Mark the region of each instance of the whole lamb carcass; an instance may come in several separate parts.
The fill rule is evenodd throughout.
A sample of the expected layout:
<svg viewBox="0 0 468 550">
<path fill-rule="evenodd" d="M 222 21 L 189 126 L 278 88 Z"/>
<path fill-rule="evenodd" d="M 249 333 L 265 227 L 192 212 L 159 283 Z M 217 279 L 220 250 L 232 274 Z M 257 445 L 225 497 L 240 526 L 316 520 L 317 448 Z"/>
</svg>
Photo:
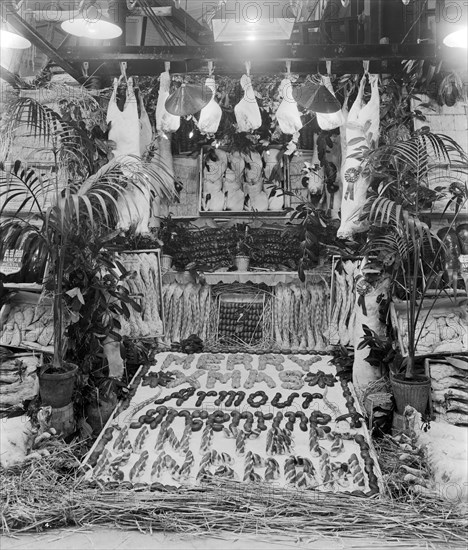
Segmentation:
<svg viewBox="0 0 468 550">
<path fill-rule="evenodd" d="M 241 78 L 241 86 L 244 91 L 244 96 L 234 108 L 234 112 L 239 132 L 249 132 L 260 127 L 262 123 L 261 114 L 256 99 L 250 76 L 244 74 Z"/>
<path fill-rule="evenodd" d="M 214 77 L 208 77 L 205 81 L 205 87 L 212 92 L 212 97 L 208 103 L 200 112 L 200 116 L 198 122 L 198 128 L 202 134 L 213 134 L 217 132 L 221 120 L 222 112 L 221 108 L 215 99 L 216 85 Z"/>
<path fill-rule="evenodd" d="M 380 107 L 377 75 L 368 75 L 371 87 L 371 98 L 366 105 L 363 99 L 366 76 L 362 77 L 357 97 L 349 112 L 346 127 L 346 154 L 343 158 L 341 170 L 341 180 L 343 184 L 343 193 L 341 207 L 341 224 L 337 236 L 344 239 L 352 239 L 355 233 L 365 230 L 360 218 L 366 200 L 369 183 L 369 179 L 362 174 L 361 161 L 355 157 L 359 156 L 359 148 L 366 143 L 371 149 L 378 143 Z"/>
<path fill-rule="evenodd" d="M 297 134 L 302 127 L 302 123 L 296 101 L 294 100 L 292 92 L 292 84 L 289 78 L 286 78 L 281 81 L 278 91 L 282 100 L 276 112 L 276 117 L 281 131 L 285 134 Z"/>
</svg>

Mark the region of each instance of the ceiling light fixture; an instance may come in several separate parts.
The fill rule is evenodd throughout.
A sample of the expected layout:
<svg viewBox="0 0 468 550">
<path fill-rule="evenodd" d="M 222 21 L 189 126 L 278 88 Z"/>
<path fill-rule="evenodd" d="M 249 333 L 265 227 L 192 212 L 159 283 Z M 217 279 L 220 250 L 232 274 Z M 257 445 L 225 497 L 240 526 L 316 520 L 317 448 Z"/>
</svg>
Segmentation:
<svg viewBox="0 0 468 550">
<path fill-rule="evenodd" d="M 458 30 L 447 35 L 443 40 L 443 42 L 446 46 L 451 47 L 463 48 L 468 49 L 468 27 L 463 28 Z"/>
<path fill-rule="evenodd" d="M 111 21 L 110 19 L 101 8 L 99 4 L 96 4 L 96 0 L 89 0 L 86 3 L 82 0 L 79 7 L 77 15 L 66 21 L 62 22 L 61 26 L 64 31 L 75 36 L 103 40 L 113 39 L 119 37 L 123 32 L 120 26 Z"/>
<path fill-rule="evenodd" d="M 450 2 L 446 2 L 438 15 L 439 20 L 437 24 L 439 32 L 439 37 L 441 37 L 444 45 L 453 48 L 468 48 L 468 3 L 464 0 L 451 0 Z"/>
<path fill-rule="evenodd" d="M 0 30 L 0 48 L 22 49 L 26 49 L 31 47 L 31 42 L 22 36 L 13 31 L 8 23 L 2 22 Z"/>
</svg>

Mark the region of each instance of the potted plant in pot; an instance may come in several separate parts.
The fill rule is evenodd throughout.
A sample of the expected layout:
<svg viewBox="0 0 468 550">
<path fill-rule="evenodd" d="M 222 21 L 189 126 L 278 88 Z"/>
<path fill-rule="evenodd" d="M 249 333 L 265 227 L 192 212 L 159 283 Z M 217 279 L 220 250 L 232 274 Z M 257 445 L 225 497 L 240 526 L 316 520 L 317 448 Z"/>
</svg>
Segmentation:
<svg viewBox="0 0 468 550">
<path fill-rule="evenodd" d="M 241 224 L 238 228 L 238 239 L 236 243 L 236 248 L 234 260 L 234 264 L 238 271 L 244 272 L 249 270 L 250 260 L 254 252 L 254 243 L 252 235 L 249 232 L 249 226 L 246 224 Z"/>
<path fill-rule="evenodd" d="M 157 236 L 161 246 L 161 266 L 163 271 L 167 271 L 171 268 L 181 268 L 183 264 L 185 250 L 187 247 L 189 230 L 187 224 L 176 219 L 170 214 L 161 219 L 160 226 L 157 231 Z"/>
<path fill-rule="evenodd" d="M 158 195 L 163 184 L 160 172 L 165 170 L 162 166 L 158 170 L 135 157 L 122 157 L 108 163 L 94 172 L 101 163 L 97 147 L 85 128 L 73 124 L 48 107 L 32 99 L 19 97 L 7 108 L 1 131 L 4 157 L 0 166 L 0 234 L 4 237 L 1 246 L 6 249 L 37 247 L 37 242 L 47 256 L 49 268 L 47 286 L 52 293 L 52 309 L 54 344 L 54 352 L 50 362 L 44 365 L 40 374 L 40 390 L 45 403 L 60 408 L 65 401 L 71 399 L 73 383 L 79 367 L 67 361 L 64 336 L 66 305 L 65 292 L 79 301 L 84 299 L 79 287 L 69 288 L 63 287 L 73 239 L 82 228 L 97 230 L 115 227 L 119 218 L 119 208 L 125 207 L 129 190 L 145 188 Z M 22 137 L 26 133 L 39 152 L 48 151 L 50 167 L 46 172 L 25 165 L 18 161 L 8 163 L 8 156 L 18 128 L 22 128 Z M 70 386 L 60 401 L 53 400 L 59 392 L 58 385 L 68 379 Z M 47 381 L 52 383 L 51 391 L 45 389 Z M 122 301 L 129 297 L 122 290 Z"/>
<path fill-rule="evenodd" d="M 442 283 L 444 272 L 442 259 L 446 251 L 444 244 L 426 222 L 427 200 L 430 191 L 428 183 L 430 172 L 439 164 L 450 164 L 457 170 L 466 171 L 466 157 L 460 146 L 449 137 L 431 133 L 427 127 L 415 132 L 406 140 L 381 146 L 371 152 L 364 151 L 363 170 L 370 172 L 373 187 L 364 210 L 364 216 L 370 227 L 367 242 L 362 250 L 365 255 L 375 257 L 383 273 L 392 275 L 392 294 L 395 300 L 399 295 L 402 315 L 407 327 L 406 348 L 401 350 L 405 354 L 400 372 L 390 375 L 398 412 L 402 414 L 407 403 L 424 414 L 430 395 L 430 378 L 417 371 L 418 344 L 426 322 L 438 299 L 445 289 Z M 456 219 L 456 214 L 448 226 L 452 227 Z"/>
</svg>

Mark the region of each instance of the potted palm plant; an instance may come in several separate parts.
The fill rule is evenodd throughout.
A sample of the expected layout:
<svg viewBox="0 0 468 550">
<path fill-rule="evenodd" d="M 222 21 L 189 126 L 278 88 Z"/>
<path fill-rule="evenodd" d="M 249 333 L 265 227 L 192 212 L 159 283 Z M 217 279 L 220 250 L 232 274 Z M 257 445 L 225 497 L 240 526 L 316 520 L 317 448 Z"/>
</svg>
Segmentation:
<svg viewBox="0 0 468 550">
<path fill-rule="evenodd" d="M 380 146 L 373 151 L 364 151 L 364 170 L 368 171 L 374 186 L 364 210 L 364 216 L 370 227 L 368 238 L 363 251 L 365 255 L 376 257 L 382 271 L 392 275 L 392 295 L 400 298 L 400 306 L 407 331 L 402 369 L 391 376 L 398 414 L 402 414 L 405 406 L 409 403 L 421 412 L 425 412 L 430 394 L 430 378 L 417 372 L 418 344 L 425 324 L 444 288 L 442 283 L 444 270 L 441 261 L 445 248 L 444 244 L 430 227 L 425 218 L 434 191 L 429 186 L 430 172 L 442 164 L 451 166 L 453 170 L 467 172 L 467 157 L 457 143 L 447 136 L 432 133 L 426 127 L 415 132 L 405 140 Z M 450 223 L 450 229 L 457 219 L 455 214 Z"/>
<path fill-rule="evenodd" d="M 18 97 L 8 106 L 1 130 L 3 148 L 0 169 L 0 232 L 3 237 L 2 248 L 24 248 L 39 243 L 48 260 L 49 271 L 48 276 L 52 297 L 54 340 L 54 352 L 51 361 L 43 366 L 40 376 L 41 393 L 46 403 L 58 407 L 71 398 L 73 383 L 78 367 L 67 363 L 65 356 L 64 328 L 65 320 L 65 290 L 69 296 L 82 297 L 80 289 L 64 289 L 64 275 L 72 238 L 84 227 L 98 230 L 114 228 L 119 218 L 119 208 L 126 208 L 128 191 L 144 188 L 159 196 L 165 184 L 163 178 L 165 167 L 146 163 L 135 157 L 120 157 L 104 165 L 96 173 L 96 167 L 101 164 L 96 145 L 83 125 L 77 125 L 36 100 L 26 97 Z M 39 155 L 29 155 L 30 167 L 16 160 L 8 162 L 17 132 Z M 58 384 L 68 379 L 68 390 L 60 401 L 51 402 L 58 391 Z M 48 166 L 46 171 L 34 167 L 34 161 L 46 151 Z M 122 288 L 121 300 L 129 302 L 129 297 Z M 48 379 L 52 385 L 48 392 L 45 388 Z"/>
</svg>

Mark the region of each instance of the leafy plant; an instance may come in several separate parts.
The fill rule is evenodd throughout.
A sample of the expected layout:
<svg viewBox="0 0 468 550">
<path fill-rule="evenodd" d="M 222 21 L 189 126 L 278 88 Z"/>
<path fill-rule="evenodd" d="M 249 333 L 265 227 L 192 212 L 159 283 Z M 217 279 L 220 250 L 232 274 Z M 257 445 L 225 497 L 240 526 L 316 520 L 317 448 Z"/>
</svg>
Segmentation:
<svg viewBox="0 0 468 550">
<path fill-rule="evenodd" d="M 424 299 L 429 296 L 428 289 L 439 289 L 431 298 L 431 304 L 424 317 L 423 326 L 443 289 L 440 284 L 444 272 L 438 266 L 438 261 L 444 251 L 444 245 L 424 220 L 425 200 L 430 170 L 438 163 L 448 164 L 466 173 L 467 160 L 464 152 L 456 142 L 447 136 L 431 133 L 427 127 L 415 132 L 406 140 L 391 144 L 385 144 L 372 151 L 364 144 L 361 148 L 364 172 L 371 178 L 373 188 L 364 210 L 364 219 L 369 223 L 370 229 L 367 242 L 363 250 L 364 254 L 377 256 L 383 271 L 392 274 L 393 292 L 399 287 L 406 305 L 406 318 L 408 329 L 408 356 L 404 361 L 407 379 L 414 376 L 416 350 L 422 329 L 417 332 L 416 325 L 423 314 Z M 450 224 L 451 228 L 457 219 L 455 215 Z"/>
<path fill-rule="evenodd" d="M 383 367 L 394 372 L 398 372 L 403 359 L 400 353 L 397 351 L 395 343 L 392 338 L 382 338 L 373 330 L 366 325 L 362 325 L 364 335 L 358 345 L 357 350 L 369 349 L 369 354 L 366 359 L 369 364 L 377 368 Z"/>
<path fill-rule="evenodd" d="M 90 228 L 82 227 L 80 231 L 71 237 L 66 259 L 63 277 L 64 301 L 72 317 L 72 322 L 67 328 L 66 333 L 68 337 L 67 353 L 70 360 L 80 365 L 82 374 L 100 377 L 105 371 L 106 363 L 104 346 L 109 340 L 121 342 L 122 338 L 120 334 L 121 325 L 119 319 L 131 317 L 129 307 L 141 312 L 141 306 L 129 296 L 128 291 L 122 284 L 128 273 L 124 267 L 116 258 L 109 244 L 114 236 L 115 232 L 101 234 Z"/>
<path fill-rule="evenodd" d="M 3 162 L 0 168 L 0 233 L 3 237 L 2 248 L 23 248 L 38 242 L 47 255 L 53 296 L 54 349 L 53 368 L 60 371 L 63 367 L 65 350 L 63 339 L 65 300 L 64 278 L 71 245 L 77 233 L 84 227 L 99 233 L 107 228 L 115 227 L 121 208 L 128 208 L 127 190 L 147 188 L 154 195 L 160 194 L 166 186 L 161 175 L 166 169 L 162 166 L 151 166 L 134 157 L 126 157 L 111 162 L 92 175 L 94 154 L 89 137 L 83 129 L 69 123 L 48 107 L 30 98 L 17 98 L 8 109 L 2 128 L 3 149 L 6 159 L 18 128 L 27 129 L 28 138 L 33 140 L 34 147 L 48 152 L 52 159 L 49 172 L 44 174 L 17 161 L 10 167 Z M 103 264 L 102 269 L 109 267 Z"/>
<path fill-rule="evenodd" d="M 330 222 L 326 212 L 308 200 L 304 200 L 294 192 L 290 191 L 284 191 L 284 193 L 293 196 L 299 197 L 301 201 L 295 208 L 289 208 L 290 215 L 288 223 L 283 233 L 292 233 L 295 237 L 299 239 L 302 252 L 302 256 L 298 261 L 298 274 L 301 281 L 305 281 L 305 270 L 312 268 L 318 265 L 321 247 L 323 243 L 330 241 L 330 233 L 336 234 L 336 230 Z"/>
</svg>

